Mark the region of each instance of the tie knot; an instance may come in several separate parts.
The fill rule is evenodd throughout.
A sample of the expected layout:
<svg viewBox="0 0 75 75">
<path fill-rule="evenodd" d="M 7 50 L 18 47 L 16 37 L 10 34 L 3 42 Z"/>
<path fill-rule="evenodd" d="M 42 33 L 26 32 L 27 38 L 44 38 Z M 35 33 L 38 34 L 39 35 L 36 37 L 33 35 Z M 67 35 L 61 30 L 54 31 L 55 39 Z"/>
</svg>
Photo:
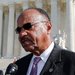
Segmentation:
<svg viewBox="0 0 75 75">
<path fill-rule="evenodd" d="M 40 57 L 35 57 L 34 59 L 34 63 L 32 64 L 36 64 L 42 59 Z"/>
</svg>

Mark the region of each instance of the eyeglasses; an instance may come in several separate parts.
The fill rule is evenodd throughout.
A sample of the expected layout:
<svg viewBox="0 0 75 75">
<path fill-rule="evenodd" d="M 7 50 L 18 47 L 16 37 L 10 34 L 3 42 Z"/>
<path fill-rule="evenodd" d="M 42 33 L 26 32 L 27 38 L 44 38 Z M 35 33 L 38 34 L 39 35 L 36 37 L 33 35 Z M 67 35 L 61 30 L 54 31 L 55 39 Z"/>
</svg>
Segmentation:
<svg viewBox="0 0 75 75">
<path fill-rule="evenodd" d="M 20 33 L 23 27 L 26 31 L 27 30 L 31 29 L 33 25 L 31 23 L 27 23 L 25 24 L 21 27 L 18 27 L 15 29 L 16 33 Z"/>
<path fill-rule="evenodd" d="M 28 30 L 32 28 L 33 24 L 29 23 L 24 24 L 22 27 L 17 27 L 15 30 L 17 34 L 21 32 L 22 28 L 25 28 L 23 29 Z M 41 21 L 41 23 L 46 22 L 48 21 Z M 35 23 L 36 24 L 39 22 Z"/>
</svg>

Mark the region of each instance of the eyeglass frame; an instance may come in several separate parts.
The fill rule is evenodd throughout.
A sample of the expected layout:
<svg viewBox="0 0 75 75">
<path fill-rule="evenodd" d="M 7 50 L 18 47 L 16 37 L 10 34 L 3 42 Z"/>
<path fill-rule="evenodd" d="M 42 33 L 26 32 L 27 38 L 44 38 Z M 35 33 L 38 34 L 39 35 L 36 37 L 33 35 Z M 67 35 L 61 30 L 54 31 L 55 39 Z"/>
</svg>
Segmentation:
<svg viewBox="0 0 75 75">
<path fill-rule="evenodd" d="M 18 34 L 21 32 L 22 28 L 25 30 L 27 30 L 31 29 L 33 25 L 40 23 L 47 22 L 49 21 L 41 21 L 39 22 L 33 23 L 27 22 L 29 23 L 24 24 L 20 27 L 18 26 L 15 30 L 17 35 Z M 30 27 L 27 29 L 23 26 L 27 26 L 25 25 L 30 24 Z M 21 31 L 18 30 L 19 28 L 20 30 Z"/>
</svg>

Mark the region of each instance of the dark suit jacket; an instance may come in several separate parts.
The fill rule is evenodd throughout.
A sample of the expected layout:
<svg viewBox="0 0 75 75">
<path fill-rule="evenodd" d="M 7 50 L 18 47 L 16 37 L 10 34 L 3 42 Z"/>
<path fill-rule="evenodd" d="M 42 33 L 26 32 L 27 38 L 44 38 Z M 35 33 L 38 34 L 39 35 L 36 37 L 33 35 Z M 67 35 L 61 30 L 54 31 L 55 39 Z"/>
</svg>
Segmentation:
<svg viewBox="0 0 75 75">
<path fill-rule="evenodd" d="M 41 75 L 75 75 L 75 54 L 72 52 L 65 50 L 61 49 L 59 46 L 55 45 L 53 50 L 50 55 L 45 65 L 40 74 Z M 18 70 L 16 74 L 17 75 L 26 75 L 30 62 L 33 55 L 34 54 L 30 54 L 18 60 L 16 63 L 18 66 Z"/>
</svg>

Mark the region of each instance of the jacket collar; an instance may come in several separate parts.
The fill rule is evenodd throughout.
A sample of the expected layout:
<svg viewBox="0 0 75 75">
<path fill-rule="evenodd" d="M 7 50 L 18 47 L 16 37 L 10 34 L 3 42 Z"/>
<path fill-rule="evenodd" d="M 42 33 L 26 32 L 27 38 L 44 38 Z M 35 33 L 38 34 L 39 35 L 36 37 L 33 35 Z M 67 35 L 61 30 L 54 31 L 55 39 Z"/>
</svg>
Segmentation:
<svg viewBox="0 0 75 75">
<path fill-rule="evenodd" d="M 46 72 L 49 72 L 52 73 L 55 69 L 57 65 L 57 64 L 61 63 L 63 61 L 61 60 L 61 48 L 55 44 L 53 50 L 51 53 L 42 71 L 41 71 L 40 75 L 44 75 L 45 74 L 45 75 L 47 74 Z M 46 73 L 46 74 L 45 73 Z"/>
</svg>

